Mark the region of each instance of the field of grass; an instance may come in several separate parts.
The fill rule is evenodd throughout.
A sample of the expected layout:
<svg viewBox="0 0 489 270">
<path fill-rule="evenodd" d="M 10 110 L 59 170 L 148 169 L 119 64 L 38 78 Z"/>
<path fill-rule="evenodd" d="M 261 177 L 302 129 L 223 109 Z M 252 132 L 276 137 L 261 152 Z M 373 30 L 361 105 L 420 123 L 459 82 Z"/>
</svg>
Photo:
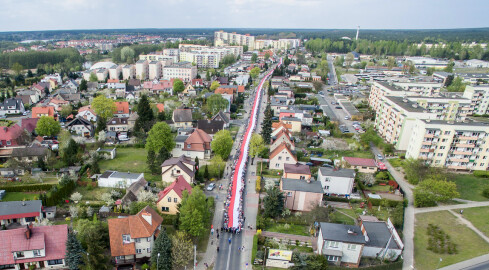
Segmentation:
<svg viewBox="0 0 489 270">
<path fill-rule="evenodd" d="M 472 175 L 466 174 L 457 174 L 453 179 L 457 186 L 457 189 L 460 194 L 460 198 L 463 199 L 477 201 L 486 201 L 489 199 L 483 196 L 482 197 L 482 192 L 485 187 L 489 187 L 489 179 L 476 177 Z"/>
<path fill-rule="evenodd" d="M 378 185 L 374 185 L 371 187 L 365 187 L 365 189 L 373 192 L 389 192 L 391 188 L 389 185 L 383 185 L 385 186 Z"/>
<path fill-rule="evenodd" d="M 34 193 L 16 192 L 7 192 L 3 199 L 0 201 L 17 201 L 30 200 L 34 200 L 36 197 L 38 200 L 39 196 L 39 193 Z"/>
<path fill-rule="evenodd" d="M 102 194 L 109 192 L 113 188 L 97 187 L 86 187 L 78 186 L 75 190 L 75 192 L 79 192 L 83 197 L 82 196 L 82 201 L 94 201 L 101 202 L 101 198 Z"/>
<path fill-rule="evenodd" d="M 464 209 L 463 214 L 464 218 L 465 218 L 471 222 L 474 226 L 487 236 L 489 236 L 489 207 L 473 207 L 475 208 L 470 208 Z M 459 212 L 459 210 L 456 211 Z"/>
<path fill-rule="evenodd" d="M 451 214 L 447 211 L 440 211 L 438 212 L 423 213 L 416 215 L 416 221 L 414 241 L 415 250 L 415 265 L 417 269 L 431 270 L 436 268 L 441 257 L 442 261 L 438 267 L 443 267 L 449 265 L 472 258 L 485 254 L 489 249 L 489 245 L 471 230 L 461 223 Z M 429 223 L 438 225 L 444 232 L 450 236 L 451 240 L 456 246 L 458 254 L 437 254 L 427 249 L 428 243 L 427 227 Z"/>
<path fill-rule="evenodd" d="M 285 224 L 279 223 L 281 224 L 276 223 L 278 224 L 274 224 L 266 229 L 266 231 L 273 232 L 298 235 L 306 236 L 310 236 L 307 226 L 292 224 L 288 224 L 288 228 L 286 228 Z"/>
<path fill-rule="evenodd" d="M 334 212 L 329 215 L 330 219 L 330 222 L 335 223 L 346 224 L 350 225 L 354 225 L 355 223 L 355 221 L 351 218 L 348 216 L 344 215 L 344 214 L 337 211 Z M 354 211 L 350 209 L 340 209 L 339 211 L 345 212 L 346 213 L 352 216 L 356 216 L 356 214 L 354 215 L 348 211 L 348 210 Z"/>
<path fill-rule="evenodd" d="M 343 150 L 325 150 L 321 148 L 310 148 L 307 150 L 311 150 L 316 152 L 320 151 L 323 153 L 322 158 L 331 159 L 337 159 L 345 156 L 349 157 L 368 158 L 373 158 L 373 154 L 369 151 L 363 151 Z"/>
</svg>

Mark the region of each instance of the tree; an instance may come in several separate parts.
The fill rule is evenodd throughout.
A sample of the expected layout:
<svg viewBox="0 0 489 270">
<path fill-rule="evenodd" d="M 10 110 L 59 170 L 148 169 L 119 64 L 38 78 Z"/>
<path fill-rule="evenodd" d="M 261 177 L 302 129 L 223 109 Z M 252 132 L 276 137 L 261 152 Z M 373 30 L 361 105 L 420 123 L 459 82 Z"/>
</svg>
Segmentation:
<svg viewBox="0 0 489 270">
<path fill-rule="evenodd" d="M 210 81 L 211 79 L 210 73 L 208 69 L 206 72 L 206 81 Z"/>
<path fill-rule="evenodd" d="M 100 134 L 100 132 L 105 130 L 106 129 L 106 125 L 107 121 L 106 119 L 102 117 L 98 117 L 97 119 L 96 126 L 96 131 L 95 129 L 96 134 Z"/>
<path fill-rule="evenodd" d="M 134 62 L 135 52 L 131 47 L 126 46 L 121 49 L 121 60 L 127 62 L 128 64 L 132 64 Z"/>
<path fill-rule="evenodd" d="M 157 270 L 173 270 L 172 247 L 172 242 L 164 229 L 160 231 L 160 233 L 155 241 L 153 249 L 151 255 L 151 261 L 152 265 L 156 265 Z"/>
<path fill-rule="evenodd" d="M 63 153 L 63 159 L 64 163 L 68 166 L 71 166 L 78 162 L 79 158 L 78 151 L 79 153 L 79 145 L 72 139 L 70 139 L 66 148 Z"/>
<path fill-rule="evenodd" d="M 47 116 L 40 116 L 42 117 L 38 120 L 36 129 L 35 129 L 37 134 L 41 136 L 49 136 L 49 137 L 57 135 L 60 132 L 61 128 L 59 122 L 58 122 L 51 117 Z"/>
<path fill-rule="evenodd" d="M 351 66 L 352 62 L 353 64 L 354 59 L 354 55 L 352 53 L 348 53 L 345 57 L 345 58 L 344 62 L 347 69 L 348 70 Z"/>
<path fill-rule="evenodd" d="M 204 174 L 203 175 L 204 179 L 208 180 L 209 178 L 209 176 L 208 165 L 205 166 Z"/>
<path fill-rule="evenodd" d="M 256 79 L 258 76 L 260 72 L 260 68 L 258 67 L 254 67 L 254 68 L 250 70 L 250 76 L 254 79 Z"/>
<path fill-rule="evenodd" d="M 258 55 L 255 53 L 253 53 L 251 58 L 251 62 L 254 63 L 256 63 L 258 58 Z"/>
<path fill-rule="evenodd" d="M 444 69 L 445 73 L 446 72 L 452 73 L 453 72 L 453 68 L 455 64 L 452 60 L 451 63 L 450 61 Z"/>
<path fill-rule="evenodd" d="M 78 270 L 80 265 L 82 261 L 82 255 L 84 251 L 79 240 L 77 239 L 75 234 L 71 231 L 69 231 L 68 234 L 66 245 L 65 263 L 70 270 Z"/>
<path fill-rule="evenodd" d="M 141 128 L 144 132 L 148 132 L 153 124 L 155 119 L 155 117 L 152 109 L 151 109 L 149 101 L 146 95 L 142 95 L 139 102 L 137 106 L 137 113 L 138 117 L 135 123 L 135 125 L 134 129 L 137 130 L 141 130 Z"/>
<path fill-rule="evenodd" d="M 71 200 L 77 202 L 81 201 L 82 197 L 82 195 L 78 192 L 74 192 L 76 193 L 73 193 L 70 197 Z"/>
<path fill-rule="evenodd" d="M 180 93 L 184 91 L 185 87 L 183 83 L 180 79 L 175 79 L 173 83 L 173 90 L 174 94 L 176 94 Z"/>
<path fill-rule="evenodd" d="M 272 127 L 272 121 L 273 113 L 271 109 L 271 105 L 269 104 L 268 104 L 265 110 L 265 115 L 264 119 L 262 123 L 262 129 L 261 134 L 264 141 L 267 145 L 269 143 L 271 139 Z"/>
<path fill-rule="evenodd" d="M 154 125 L 148 133 L 148 136 L 146 142 L 145 148 L 149 151 L 154 151 L 155 153 L 159 153 L 162 147 L 165 147 L 168 152 L 172 150 L 175 145 L 173 136 L 171 132 L 171 128 L 164 122 L 159 122 Z"/>
<path fill-rule="evenodd" d="M 403 168 L 405 172 L 406 178 L 408 182 L 415 185 L 427 177 L 430 171 L 430 168 L 423 160 L 419 159 L 405 159 L 403 163 Z"/>
<path fill-rule="evenodd" d="M 162 163 L 171 157 L 171 153 L 170 152 L 166 147 L 162 147 L 158 153 L 157 157 L 156 158 L 156 164 L 158 167 L 159 168 Z"/>
<path fill-rule="evenodd" d="M 181 267 L 186 266 L 193 257 L 193 245 L 187 234 L 183 231 L 178 231 L 171 237 L 172 243 L 172 253 L 173 265 L 176 267 Z"/>
<path fill-rule="evenodd" d="M 210 175 L 220 178 L 223 171 L 226 165 L 224 160 L 219 155 L 215 155 L 210 161 L 209 171 Z"/>
<path fill-rule="evenodd" d="M 218 81 L 213 81 L 211 84 L 210 89 L 213 93 L 216 89 L 220 87 L 220 85 Z"/>
<path fill-rule="evenodd" d="M 101 244 L 103 240 L 103 235 L 97 230 L 92 229 L 85 232 L 86 236 L 86 240 L 88 244 L 86 249 L 87 253 L 83 255 L 83 265 L 80 269 L 87 270 L 105 270 L 109 269 L 108 263 L 110 259 L 105 253 L 105 245 Z"/>
<path fill-rule="evenodd" d="M 15 73 L 18 77 L 19 76 L 24 68 L 22 65 L 17 62 L 13 64 L 11 68 Z"/>
<path fill-rule="evenodd" d="M 156 175 L 159 171 L 159 167 L 156 162 L 156 155 L 154 151 L 153 150 L 149 150 L 147 154 L 147 163 L 148 167 L 152 174 Z"/>
<path fill-rule="evenodd" d="M 389 57 L 388 58 L 387 65 L 389 69 L 391 69 L 396 66 L 396 61 L 395 57 L 391 56 Z"/>
<path fill-rule="evenodd" d="M 104 96 L 105 95 L 100 95 L 96 97 L 93 100 L 91 105 L 98 117 L 99 118 L 101 117 L 105 119 L 108 119 L 113 116 L 114 111 L 116 111 L 116 106 L 113 100 Z"/>
<path fill-rule="evenodd" d="M 454 75 L 448 75 L 445 81 L 445 82 L 444 86 L 447 87 L 451 85 L 453 81 L 454 77 Z"/>
<path fill-rule="evenodd" d="M 92 72 L 89 77 L 89 81 L 92 82 L 98 82 L 98 79 L 95 73 Z"/>
<path fill-rule="evenodd" d="M 439 179 L 439 177 L 433 177 L 420 182 L 414 191 L 414 204 L 416 207 L 420 207 L 435 206 L 437 202 L 445 202 L 457 197 L 460 195 L 457 190 L 456 183 L 445 179 Z"/>
<path fill-rule="evenodd" d="M 264 216 L 267 217 L 271 218 L 275 218 L 281 215 L 284 209 L 284 198 L 285 200 L 283 193 L 276 187 L 271 188 L 267 189 L 267 195 L 264 199 Z"/>
<path fill-rule="evenodd" d="M 462 92 L 465 90 L 466 84 L 463 82 L 462 78 L 457 76 L 446 89 L 450 92 Z"/>
<path fill-rule="evenodd" d="M 71 113 L 72 114 L 73 109 L 71 105 L 69 104 L 65 104 L 67 105 L 63 105 L 60 112 L 60 115 L 64 118 L 68 117 Z"/>
<path fill-rule="evenodd" d="M 320 91 L 322 90 L 323 84 L 322 82 L 318 81 L 314 81 L 313 84 L 314 89 L 319 92 Z"/>
<path fill-rule="evenodd" d="M 138 201 L 140 202 L 144 202 L 153 203 L 153 204 L 158 200 L 158 196 L 150 191 L 142 190 L 138 195 Z"/>
<path fill-rule="evenodd" d="M 85 79 L 82 79 L 79 86 L 81 92 L 82 91 L 87 91 L 88 87 L 87 82 Z"/>
<path fill-rule="evenodd" d="M 223 160 L 227 160 L 228 157 L 231 152 L 233 144 L 233 140 L 229 131 L 229 130 L 224 129 L 219 131 L 215 134 L 211 143 L 211 148 L 215 155 L 219 155 Z"/>
<path fill-rule="evenodd" d="M 268 52 L 266 52 L 264 56 L 265 61 L 266 60 L 269 60 L 270 56 L 270 53 Z"/>
<path fill-rule="evenodd" d="M 209 98 L 208 97 L 206 102 L 207 108 L 210 112 L 213 115 L 217 114 L 220 110 L 224 111 L 228 108 L 229 102 L 228 100 L 224 98 L 219 94 L 213 94 Z"/>
<path fill-rule="evenodd" d="M 252 160 L 251 164 L 253 164 L 253 161 L 256 156 L 261 152 L 263 151 L 263 148 L 265 148 L 264 142 L 262 136 L 256 133 L 253 133 L 250 142 L 249 154 L 252 158 Z"/>
<path fill-rule="evenodd" d="M 194 237 L 198 237 L 203 235 L 207 227 L 207 223 L 209 219 L 211 214 L 209 206 L 205 195 L 198 185 L 192 189 L 190 196 L 187 191 L 183 191 L 182 201 L 179 207 L 180 219 L 179 217 L 180 224 L 179 229 L 186 231 L 190 235 Z"/>
</svg>

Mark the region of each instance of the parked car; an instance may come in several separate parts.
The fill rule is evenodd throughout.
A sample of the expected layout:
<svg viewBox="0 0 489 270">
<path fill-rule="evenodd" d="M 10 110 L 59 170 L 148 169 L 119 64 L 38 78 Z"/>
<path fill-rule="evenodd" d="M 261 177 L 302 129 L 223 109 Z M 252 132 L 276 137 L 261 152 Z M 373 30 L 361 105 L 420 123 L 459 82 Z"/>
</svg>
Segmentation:
<svg viewBox="0 0 489 270">
<path fill-rule="evenodd" d="M 344 118 L 345 120 L 349 120 L 351 118 L 349 116 L 345 116 Z"/>
<path fill-rule="evenodd" d="M 207 191 L 211 191 L 215 188 L 216 184 L 214 183 L 213 183 L 209 184 L 209 186 L 207 187 Z"/>
<path fill-rule="evenodd" d="M 381 154 L 377 154 L 377 158 L 380 160 L 383 160 L 384 159 L 382 155 Z"/>
<path fill-rule="evenodd" d="M 337 106 L 334 108 L 338 109 L 342 109 L 342 107 L 341 106 Z"/>
</svg>

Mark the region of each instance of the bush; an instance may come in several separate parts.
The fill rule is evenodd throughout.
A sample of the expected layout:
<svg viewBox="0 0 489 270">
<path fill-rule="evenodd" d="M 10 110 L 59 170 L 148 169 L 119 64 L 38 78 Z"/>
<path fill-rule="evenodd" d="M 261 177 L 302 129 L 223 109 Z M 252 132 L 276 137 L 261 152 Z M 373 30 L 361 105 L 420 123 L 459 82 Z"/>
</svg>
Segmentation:
<svg viewBox="0 0 489 270">
<path fill-rule="evenodd" d="M 390 207 L 395 207 L 399 205 L 404 205 L 404 201 L 398 201 L 386 199 L 367 199 L 369 200 L 367 201 L 372 203 L 372 206 L 378 206 L 382 205 Z"/>
<path fill-rule="evenodd" d="M 489 198 L 489 187 L 487 187 L 483 189 L 482 194 L 484 197 Z"/>
<path fill-rule="evenodd" d="M 474 170 L 473 175 L 477 177 L 488 178 L 489 176 L 489 171 L 475 171 Z"/>
<path fill-rule="evenodd" d="M 41 191 L 47 191 L 52 189 L 55 185 L 53 184 L 30 184 L 28 185 L 14 185 L 4 186 L 0 186 L 0 190 L 4 190 L 7 192 L 22 192 Z"/>
<path fill-rule="evenodd" d="M 434 201 L 434 198 L 425 192 L 417 190 L 415 190 L 414 195 L 414 206 L 417 207 L 429 207 L 436 206 L 437 204 L 435 199 Z"/>
<path fill-rule="evenodd" d="M 454 254 L 458 253 L 457 249 L 455 244 L 451 242 L 451 237 L 447 234 L 436 225 L 428 224 L 427 230 L 428 238 L 429 236 L 427 249 L 435 253 L 443 254 L 446 253 L 450 254 Z"/>
<path fill-rule="evenodd" d="M 257 176 L 255 190 L 258 194 L 259 193 L 261 189 L 261 176 Z"/>
</svg>

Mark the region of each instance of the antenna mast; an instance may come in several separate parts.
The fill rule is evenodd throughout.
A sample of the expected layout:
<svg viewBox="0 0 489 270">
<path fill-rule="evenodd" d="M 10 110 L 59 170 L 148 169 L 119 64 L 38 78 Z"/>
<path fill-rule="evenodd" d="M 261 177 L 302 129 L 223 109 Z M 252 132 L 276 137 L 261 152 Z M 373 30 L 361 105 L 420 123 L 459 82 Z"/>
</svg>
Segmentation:
<svg viewBox="0 0 489 270">
<path fill-rule="evenodd" d="M 359 33 L 360 29 L 360 26 L 357 27 L 356 40 L 358 40 Z"/>
</svg>

